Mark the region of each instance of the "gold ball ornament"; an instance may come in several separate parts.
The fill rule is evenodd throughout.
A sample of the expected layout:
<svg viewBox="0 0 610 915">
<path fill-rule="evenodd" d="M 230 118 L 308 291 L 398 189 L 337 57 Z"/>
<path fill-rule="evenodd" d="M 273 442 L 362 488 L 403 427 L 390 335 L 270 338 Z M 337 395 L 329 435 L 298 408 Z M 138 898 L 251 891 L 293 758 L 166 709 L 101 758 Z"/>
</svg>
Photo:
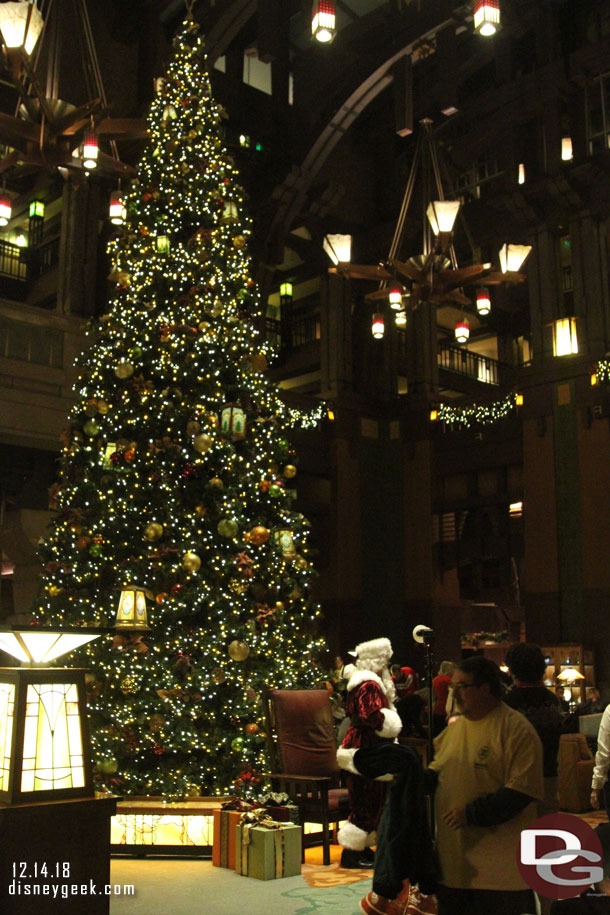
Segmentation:
<svg viewBox="0 0 610 915">
<path fill-rule="evenodd" d="M 135 370 L 133 365 L 128 362 L 123 362 L 118 364 L 115 368 L 115 375 L 121 380 L 125 380 L 129 378 L 133 375 Z"/>
<path fill-rule="evenodd" d="M 218 489 L 223 489 L 224 487 L 224 483 L 222 479 L 218 477 L 215 477 L 210 480 L 210 485 Z"/>
<path fill-rule="evenodd" d="M 244 729 L 245 733 L 249 736 L 256 736 L 259 732 L 259 726 L 255 723 L 248 723 Z"/>
<path fill-rule="evenodd" d="M 297 473 L 297 469 L 294 465 L 288 464 L 283 469 L 283 476 L 287 479 L 291 479 L 295 477 Z"/>
<path fill-rule="evenodd" d="M 226 676 L 224 670 L 219 667 L 213 669 L 211 674 L 213 682 L 217 684 L 221 684 L 226 681 Z"/>
<path fill-rule="evenodd" d="M 96 415 L 98 411 L 98 405 L 96 400 L 89 400 L 85 407 L 85 413 L 88 417 L 92 417 Z"/>
<path fill-rule="evenodd" d="M 108 403 L 103 400 L 97 400 L 97 406 L 98 412 L 102 415 L 106 415 L 109 411 L 109 407 Z"/>
<path fill-rule="evenodd" d="M 249 541 L 255 545 L 262 545 L 269 540 L 270 533 L 268 529 L 261 525 L 260 525 L 253 528 L 249 533 Z"/>
<path fill-rule="evenodd" d="M 200 422 L 192 420 L 188 422 L 186 427 L 186 431 L 187 435 L 191 435 L 196 436 L 200 431 Z"/>
<path fill-rule="evenodd" d="M 308 567 L 308 563 L 306 559 L 305 558 L 301 556 L 297 556 L 295 560 L 295 566 L 300 569 L 304 569 Z"/>
<path fill-rule="evenodd" d="M 258 373 L 262 373 L 266 371 L 268 367 L 267 359 L 264 353 L 259 353 L 252 356 L 250 360 L 251 366 L 253 370 Z"/>
<path fill-rule="evenodd" d="M 98 424 L 94 419 L 90 419 L 84 423 L 83 430 L 87 435 L 92 438 L 99 434 L 100 429 Z"/>
<path fill-rule="evenodd" d="M 246 239 L 244 235 L 240 235 L 233 237 L 232 242 L 234 247 L 238 249 L 243 249 L 246 245 Z"/>
<path fill-rule="evenodd" d="M 196 435 L 193 441 L 193 446 L 197 452 L 201 454 L 205 454 L 211 447 L 213 443 L 213 438 L 205 433 L 201 433 Z"/>
<path fill-rule="evenodd" d="M 183 568 L 189 572 L 193 573 L 198 571 L 201 566 L 201 559 L 196 553 L 192 552 L 188 552 L 183 556 L 182 563 Z"/>
<path fill-rule="evenodd" d="M 249 656 L 250 648 L 246 643 L 240 640 L 234 640 L 229 644 L 228 651 L 231 658 L 236 661 L 243 661 Z"/>
<path fill-rule="evenodd" d="M 144 538 L 149 541 L 156 541 L 162 536 L 163 532 L 163 527 L 160 523 L 156 522 L 150 522 L 145 526 L 144 533 Z"/>
</svg>

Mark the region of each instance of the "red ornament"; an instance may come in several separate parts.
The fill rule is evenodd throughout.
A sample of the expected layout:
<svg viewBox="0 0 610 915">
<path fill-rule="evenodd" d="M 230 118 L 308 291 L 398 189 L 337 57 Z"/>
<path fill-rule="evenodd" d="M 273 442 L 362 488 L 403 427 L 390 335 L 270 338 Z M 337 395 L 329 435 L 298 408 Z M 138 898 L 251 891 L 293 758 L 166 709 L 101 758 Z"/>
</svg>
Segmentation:
<svg viewBox="0 0 610 915">
<path fill-rule="evenodd" d="M 176 583 L 171 587 L 170 592 L 173 596 L 179 594 L 182 589 L 182 584 L 178 583 Z"/>
</svg>

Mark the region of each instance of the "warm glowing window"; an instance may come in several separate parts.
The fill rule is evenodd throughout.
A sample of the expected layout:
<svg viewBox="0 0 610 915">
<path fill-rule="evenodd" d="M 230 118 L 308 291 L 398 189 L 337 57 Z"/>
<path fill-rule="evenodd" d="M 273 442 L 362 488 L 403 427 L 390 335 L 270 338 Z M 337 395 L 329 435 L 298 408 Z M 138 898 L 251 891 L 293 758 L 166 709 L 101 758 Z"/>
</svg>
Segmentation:
<svg viewBox="0 0 610 915">
<path fill-rule="evenodd" d="M 10 767 L 14 720 L 14 708 L 15 688 L 14 684 L 0 683 L 0 791 L 9 791 Z"/>
<path fill-rule="evenodd" d="M 85 779 L 81 726 L 78 703 L 78 688 L 76 684 L 40 683 L 27 686 L 21 791 L 39 791 L 66 788 L 84 787 Z"/>
<path fill-rule="evenodd" d="M 576 325 L 576 320 L 573 316 L 557 320 L 553 324 L 553 354 L 556 356 L 561 356 L 578 353 L 578 345 Z"/>
<path fill-rule="evenodd" d="M 522 517 L 523 509 L 523 505 L 522 500 L 518 502 L 514 502 L 509 505 L 509 516 L 513 518 L 518 518 Z"/>
</svg>

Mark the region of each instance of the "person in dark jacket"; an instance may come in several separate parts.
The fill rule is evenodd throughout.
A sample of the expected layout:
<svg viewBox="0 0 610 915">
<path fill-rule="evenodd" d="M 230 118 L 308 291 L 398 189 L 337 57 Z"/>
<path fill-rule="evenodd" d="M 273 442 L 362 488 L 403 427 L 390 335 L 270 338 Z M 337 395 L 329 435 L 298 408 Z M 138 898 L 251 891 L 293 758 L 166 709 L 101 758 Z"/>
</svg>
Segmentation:
<svg viewBox="0 0 610 915">
<path fill-rule="evenodd" d="M 546 664 L 542 649 L 534 643 L 518 643 L 511 647 L 506 656 L 506 664 L 515 681 L 515 685 L 504 697 L 505 703 L 525 715 L 536 731 L 542 743 L 543 751 L 544 797 L 539 807 L 539 816 L 555 813 L 559 810 L 557 791 L 558 787 L 558 755 L 560 738 L 564 722 L 564 718 L 558 698 L 544 686 L 543 681 Z"/>
</svg>

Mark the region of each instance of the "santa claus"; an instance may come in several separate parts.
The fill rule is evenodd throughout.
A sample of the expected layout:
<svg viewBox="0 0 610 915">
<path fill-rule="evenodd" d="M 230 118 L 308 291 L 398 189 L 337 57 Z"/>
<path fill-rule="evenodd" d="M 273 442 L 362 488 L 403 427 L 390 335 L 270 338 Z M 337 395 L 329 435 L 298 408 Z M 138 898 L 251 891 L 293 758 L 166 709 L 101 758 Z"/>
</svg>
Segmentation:
<svg viewBox="0 0 610 915">
<path fill-rule="evenodd" d="M 346 778 L 351 810 L 348 820 L 338 831 L 338 842 L 343 847 L 341 867 L 372 867 L 374 857 L 369 847 L 376 843 L 376 831 L 384 804 L 386 785 L 382 782 L 393 779 L 392 774 L 378 779 L 369 779 L 359 774 L 353 763 L 353 757 L 357 749 L 374 747 L 394 741 L 401 729 L 401 720 L 394 707 L 395 689 L 387 666 L 393 651 L 388 638 L 378 638 L 358 645 L 355 650 L 356 663 L 345 668 L 344 674 L 347 680 L 346 712 L 351 722 L 337 754 L 338 765 L 348 773 Z"/>
</svg>

